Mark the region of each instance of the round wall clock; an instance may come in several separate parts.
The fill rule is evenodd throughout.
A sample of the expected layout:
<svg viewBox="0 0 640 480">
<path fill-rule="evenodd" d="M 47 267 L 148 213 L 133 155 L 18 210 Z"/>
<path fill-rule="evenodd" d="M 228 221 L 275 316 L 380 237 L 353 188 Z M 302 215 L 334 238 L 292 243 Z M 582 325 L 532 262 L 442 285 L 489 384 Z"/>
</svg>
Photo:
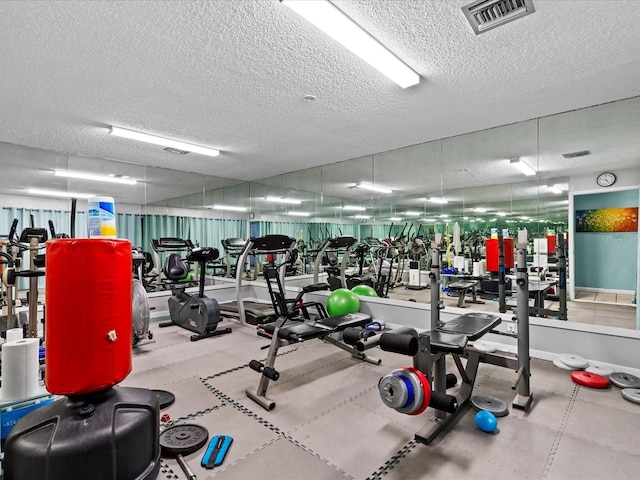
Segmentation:
<svg viewBox="0 0 640 480">
<path fill-rule="evenodd" d="M 597 178 L 597 182 L 599 186 L 606 187 L 612 186 L 616 181 L 616 175 L 610 172 L 604 172 L 606 173 L 601 173 Z"/>
</svg>

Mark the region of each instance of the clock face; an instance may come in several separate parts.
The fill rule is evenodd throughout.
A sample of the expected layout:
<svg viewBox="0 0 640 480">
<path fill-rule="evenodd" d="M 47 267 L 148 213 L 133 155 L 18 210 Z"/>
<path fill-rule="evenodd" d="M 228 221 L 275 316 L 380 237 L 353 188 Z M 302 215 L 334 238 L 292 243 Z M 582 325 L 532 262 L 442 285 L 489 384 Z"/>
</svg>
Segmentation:
<svg viewBox="0 0 640 480">
<path fill-rule="evenodd" d="M 616 176 L 612 173 L 608 172 L 600 174 L 597 178 L 597 184 L 603 187 L 607 187 L 610 186 L 614 184 L 616 180 Z"/>
</svg>

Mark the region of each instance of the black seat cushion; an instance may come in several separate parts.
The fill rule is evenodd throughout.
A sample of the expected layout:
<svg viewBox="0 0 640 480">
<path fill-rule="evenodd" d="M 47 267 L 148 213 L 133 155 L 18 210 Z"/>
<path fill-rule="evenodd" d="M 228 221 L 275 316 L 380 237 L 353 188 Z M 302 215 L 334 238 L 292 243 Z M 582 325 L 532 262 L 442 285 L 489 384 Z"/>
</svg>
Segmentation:
<svg viewBox="0 0 640 480">
<path fill-rule="evenodd" d="M 473 341 L 481 337 L 501 323 L 501 319 L 499 316 L 485 313 L 468 313 L 458 317 L 439 326 L 437 330 L 441 332 L 458 335 L 464 335 L 468 337 L 468 340 Z"/>
<path fill-rule="evenodd" d="M 332 333 L 323 328 L 316 326 L 311 323 L 299 322 L 292 322 L 287 324 L 286 324 L 278 330 L 278 337 L 286 340 L 297 341 L 302 341 L 320 337 Z M 261 327 L 268 334 L 272 335 L 275 329 L 275 324 L 266 324 Z"/>
<path fill-rule="evenodd" d="M 456 353 L 460 354 L 463 353 L 468 341 L 468 337 L 464 335 L 460 335 L 447 333 L 435 330 L 437 331 L 428 332 L 430 339 L 430 344 L 432 352 Z"/>
<path fill-rule="evenodd" d="M 174 253 L 169 255 L 166 259 L 164 264 L 163 271 L 166 277 L 170 280 L 177 281 L 186 278 L 189 272 L 189 269 L 185 262 L 181 259 L 180 255 Z"/>
<path fill-rule="evenodd" d="M 371 316 L 363 313 L 354 313 L 350 314 L 317 320 L 315 324 L 329 330 L 338 331 L 344 330 L 345 328 L 352 327 L 364 326 L 371 321 Z"/>
</svg>

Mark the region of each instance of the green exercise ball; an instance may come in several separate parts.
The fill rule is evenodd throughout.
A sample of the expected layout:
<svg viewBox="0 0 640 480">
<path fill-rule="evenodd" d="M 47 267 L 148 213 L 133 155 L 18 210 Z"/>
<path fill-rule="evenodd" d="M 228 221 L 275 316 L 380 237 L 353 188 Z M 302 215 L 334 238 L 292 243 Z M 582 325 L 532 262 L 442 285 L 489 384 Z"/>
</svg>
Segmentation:
<svg viewBox="0 0 640 480">
<path fill-rule="evenodd" d="M 363 296 L 374 297 L 378 297 L 378 295 L 375 290 L 375 289 L 368 285 L 360 284 L 362 285 L 357 285 L 352 288 L 351 291 L 357 295 Z"/>
<path fill-rule="evenodd" d="M 334 317 L 358 312 L 360 307 L 360 302 L 358 296 L 350 290 L 343 288 L 339 288 L 331 293 L 327 300 L 326 309 L 330 316 Z"/>
</svg>

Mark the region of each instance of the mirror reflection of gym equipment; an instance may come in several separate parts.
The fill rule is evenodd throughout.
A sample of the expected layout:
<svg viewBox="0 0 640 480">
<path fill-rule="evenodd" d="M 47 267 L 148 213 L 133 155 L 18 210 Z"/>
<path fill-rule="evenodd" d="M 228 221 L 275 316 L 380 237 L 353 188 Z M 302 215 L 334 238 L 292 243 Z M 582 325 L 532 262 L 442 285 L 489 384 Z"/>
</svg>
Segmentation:
<svg viewBox="0 0 640 480">
<path fill-rule="evenodd" d="M 640 397 L 637 231 L 583 229 L 585 218 L 637 217 L 639 175 L 637 137 L 639 115 L 637 37 L 638 14 L 629 2 L 576 2 L 498 1 L 490 11 L 465 18 L 492 22 L 511 7 L 534 15 L 507 15 L 517 22 L 484 31 L 470 28 L 456 2 L 331 2 L 404 60 L 421 83 L 400 89 L 286 8 L 295 2 L 166 3 L 123 2 L 114 10 L 109 0 L 90 5 L 65 1 L 50 9 L 35 2 L 10 2 L 3 9 L 3 120 L 0 230 L 7 232 L 14 217 L 24 226 L 43 227 L 50 217 L 60 231 L 85 233 L 91 202 L 79 199 L 78 219 L 69 222 L 69 199 L 26 191 L 36 187 L 59 193 L 115 197 L 118 239 L 100 239 L 111 245 L 131 241 L 120 253 L 83 270 L 79 247 L 50 265 L 64 239 L 50 229 L 43 266 L 26 265 L 35 248 L 28 234 L 0 262 L 17 280 L 4 286 L 6 324 L 45 327 L 47 348 L 38 350 L 37 387 L 48 374 L 47 392 L 7 399 L 18 370 L 11 361 L 12 340 L 3 344 L 1 403 L 5 478 L 44 478 L 41 465 L 61 465 L 59 478 L 99 478 L 117 466 L 117 478 L 170 476 L 190 478 L 289 478 L 293 472 L 312 478 L 475 478 L 507 472 L 513 477 L 583 478 L 632 477 L 637 470 L 634 429 Z M 232 263 L 197 254 L 203 244 L 221 247 L 224 238 L 253 243 L 239 282 Z M 117 136 L 130 128 L 219 148 L 217 158 Z M 152 257 L 151 239 L 189 239 L 193 247 Z M 353 242 L 347 255 L 316 258 L 324 243 L 346 238 Z M 218 323 L 233 325 L 234 334 L 192 343 L 193 334 L 223 332 Z M 275 252 L 267 252 L 258 239 L 276 235 L 289 239 Z M 250 301 L 269 307 L 265 320 L 249 320 Z M 130 183 L 104 185 L 74 174 L 104 175 Z M 219 319 L 216 305 L 236 302 L 236 314 Z M 161 271 L 173 253 L 193 269 L 171 261 L 175 276 Z M 341 298 L 351 310 L 335 316 L 329 305 Z M 69 461 L 61 460 L 59 440 L 71 439 Z M 105 284 L 115 264 L 121 265 L 116 286 Z M 523 178 L 515 167 L 527 164 L 534 174 Z M 361 361 L 374 352 L 383 362 Z M 18 262 L 14 252 L 30 244 Z M 345 317 L 337 328 L 329 319 Z"/>
</svg>

